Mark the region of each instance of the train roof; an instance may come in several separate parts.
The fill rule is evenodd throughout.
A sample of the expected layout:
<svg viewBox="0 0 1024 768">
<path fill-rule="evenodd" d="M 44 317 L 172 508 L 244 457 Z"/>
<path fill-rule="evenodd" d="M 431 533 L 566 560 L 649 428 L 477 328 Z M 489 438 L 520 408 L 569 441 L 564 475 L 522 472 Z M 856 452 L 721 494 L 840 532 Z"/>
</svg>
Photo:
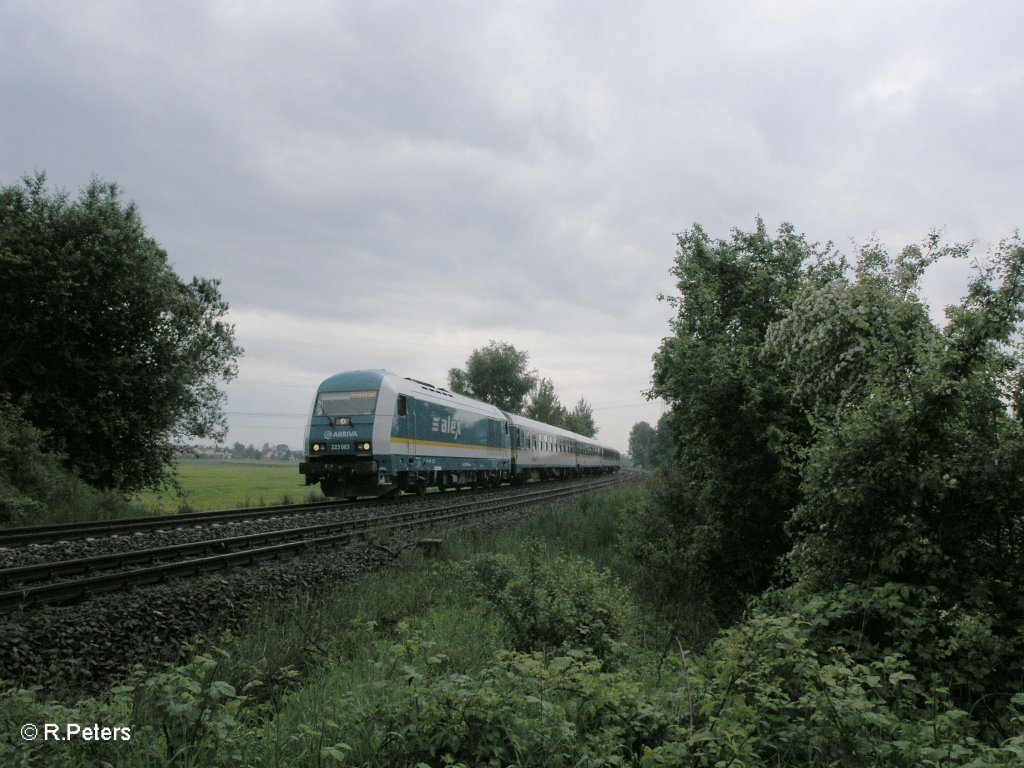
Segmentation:
<svg viewBox="0 0 1024 768">
<path fill-rule="evenodd" d="M 342 372 L 331 376 L 321 382 L 317 389 L 318 393 L 323 392 L 333 392 L 363 390 L 378 390 L 383 377 L 393 375 L 388 371 L 382 370 L 361 370 Z"/>
<path fill-rule="evenodd" d="M 504 414 L 496 407 L 483 402 L 416 379 L 404 377 L 384 369 L 361 370 L 339 373 L 325 379 L 318 388 L 318 392 L 350 391 L 359 389 L 378 390 L 386 379 L 396 393 L 428 398 L 436 402 L 447 402 L 472 411 L 500 419 L 504 418 Z"/>
<path fill-rule="evenodd" d="M 370 390 L 378 390 L 386 378 L 397 393 L 421 396 L 425 395 L 436 401 L 447 401 L 467 409 L 474 410 L 499 418 L 506 418 L 512 424 L 521 428 L 532 429 L 565 438 L 571 439 L 604 449 L 614 450 L 592 438 L 575 433 L 565 429 L 534 420 L 521 415 L 502 411 L 495 406 L 416 379 L 401 376 L 385 369 L 351 371 L 339 373 L 325 379 L 318 387 L 318 392 L 350 391 L 363 389 Z"/>
<path fill-rule="evenodd" d="M 516 414 L 503 412 L 514 425 L 541 431 L 558 436 L 567 438 L 604 449 L 614 450 L 592 438 L 541 422 Z"/>
<path fill-rule="evenodd" d="M 541 422 L 517 414 L 502 412 L 513 425 L 534 430 L 541 431 L 558 436 L 579 440 L 582 436 L 562 428 Z"/>
</svg>

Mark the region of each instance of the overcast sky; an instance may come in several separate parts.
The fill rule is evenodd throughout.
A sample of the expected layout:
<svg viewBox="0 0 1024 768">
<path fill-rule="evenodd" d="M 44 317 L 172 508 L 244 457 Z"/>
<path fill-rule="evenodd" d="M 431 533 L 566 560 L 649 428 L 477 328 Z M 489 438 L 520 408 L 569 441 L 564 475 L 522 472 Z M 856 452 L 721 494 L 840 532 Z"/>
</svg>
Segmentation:
<svg viewBox="0 0 1024 768">
<path fill-rule="evenodd" d="M 873 235 L 895 251 L 940 227 L 950 240 L 977 240 L 979 254 L 1021 225 L 1024 158 L 1024 4 L 1013 2 L 612 2 L 608 1 L 320 2 L 129 2 L 0 0 L 0 185 L 42 169 L 53 185 L 75 194 L 94 176 L 119 184 L 181 276 L 219 277 L 245 355 L 229 392 L 230 441 L 301 444 L 304 416 L 318 382 L 337 371 L 375 367 L 444 385 L 447 371 L 493 338 L 526 350 L 569 407 L 581 396 L 592 402 L 601 440 L 625 451 L 632 424 L 657 420 L 662 409 L 644 399 L 653 353 L 668 329 L 669 308 L 655 297 L 671 290 L 675 234 L 698 222 L 715 238 L 753 227 L 758 214 L 772 231 L 787 220 L 812 240 L 833 241 L 847 253 Z M 927 277 L 927 295 L 939 309 L 963 293 L 964 266 L 940 264 Z"/>
</svg>

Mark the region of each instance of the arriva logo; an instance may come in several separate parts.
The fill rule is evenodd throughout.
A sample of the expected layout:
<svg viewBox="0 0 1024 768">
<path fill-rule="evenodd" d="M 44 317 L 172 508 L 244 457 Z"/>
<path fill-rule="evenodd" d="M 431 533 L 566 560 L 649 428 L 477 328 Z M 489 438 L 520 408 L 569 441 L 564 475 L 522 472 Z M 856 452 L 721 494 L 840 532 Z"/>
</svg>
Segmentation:
<svg viewBox="0 0 1024 768">
<path fill-rule="evenodd" d="M 434 416 L 432 420 L 432 431 L 452 435 L 454 440 L 458 440 L 461 434 L 462 424 L 460 420 L 447 417 Z"/>
<path fill-rule="evenodd" d="M 338 438 L 358 437 L 358 433 L 353 430 L 330 431 L 329 429 L 324 431 L 324 439 L 327 440 Z"/>
</svg>

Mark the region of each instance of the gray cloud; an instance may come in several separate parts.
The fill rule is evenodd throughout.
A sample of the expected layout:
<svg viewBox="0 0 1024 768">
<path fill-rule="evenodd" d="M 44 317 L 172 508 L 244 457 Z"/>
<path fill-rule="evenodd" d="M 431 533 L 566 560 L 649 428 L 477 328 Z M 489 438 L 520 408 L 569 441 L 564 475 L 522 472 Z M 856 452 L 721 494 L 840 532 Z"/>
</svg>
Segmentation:
<svg viewBox="0 0 1024 768">
<path fill-rule="evenodd" d="M 673 234 L 697 222 L 718 237 L 763 215 L 770 228 L 789 220 L 812 239 L 863 240 L 874 233 L 895 250 L 941 226 L 951 238 L 992 243 L 1019 225 L 1023 66 L 1016 50 L 1024 8 L 996 2 L 818 4 L 799 1 L 702 3 L 459 3 L 170 3 L 20 1 L 5 4 L 0 29 L 0 81 L 6 116 L 0 123 L 0 170 L 6 184 L 37 168 L 74 193 L 93 174 L 120 183 L 181 274 L 219 276 L 248 353 L 230 396 L 233 413 L 302 412 L 318 379 L 343 368 L 381 366 L 435 381 L 490 339 L 504 339 L 528 350 L 568 403 L 583 395 L 594 402 L 603 437 L 622 448 L 631 423 L 659 414 L 639 396 L 669 313 L 653 296 L 672 289 Z M 232 435 L 240 440 L 297 442 L 302 428 L 263 417 L 235 416 Z M 929 293 L 938 304 L 957 299 L 964 272 L 943 264 L 929 278 Z"/>
</svg>

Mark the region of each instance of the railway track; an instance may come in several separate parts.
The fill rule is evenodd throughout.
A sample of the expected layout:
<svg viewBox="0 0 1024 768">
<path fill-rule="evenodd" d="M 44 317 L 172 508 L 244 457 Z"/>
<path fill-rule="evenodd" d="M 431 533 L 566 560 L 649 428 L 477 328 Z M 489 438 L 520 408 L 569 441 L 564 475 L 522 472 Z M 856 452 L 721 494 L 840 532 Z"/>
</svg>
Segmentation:
<svg viewBox="0 0 1024 768">
<path fill-rule="evenodd" d="M 245 520 L 283 518 L 311 513 L 339 510 L 355 506 L 387 506 L 403 503 L 413 503 L 419 498 L 414 495 L 397 497 L 332 500 L 305 503 L 222 510 L 127 518 L 109 521 L 82 522 L 0 529 L 0 549 L 114 535 L 128 535 L 153 530 L 173 530 L 196 526 Z"/>
<path fill-rule="evenodd" d="M 0 547 L 12 547 L 118 534 L 129 534 L 149 530 L 170 530 L 193 526 L 249 519 L 285 517 L 312 512 L 339 509 L 356 504 L 367 505 L 378 503 L 374 498 L 348 501 L 328 501 L 204 512 L 197 512 L 144 517 L 124 518 L 118 520 L 22 527 L 0 530 Z"/>
<path fill-rule="evenodd" d="M 545 488 L 499 499 L 468 501 L 435 509 L 400 511 L 374 516 L 180 544 L 53 562 L 13 567 L 0 570 L 0 612 L 25 610 L 42 604 L 78 601 L 99 593 L 252 564 L 330 546 L 344 546 L 371 536 L 384 536 L 405 530 L 456 524 L 514 508 L 556 500 L 606 488 L 628 480 L 628 476 L 601 478 L 581 486 Z M 320 508 L 332 508 L 339 505 L 327 503 Z"/>
</svg>

